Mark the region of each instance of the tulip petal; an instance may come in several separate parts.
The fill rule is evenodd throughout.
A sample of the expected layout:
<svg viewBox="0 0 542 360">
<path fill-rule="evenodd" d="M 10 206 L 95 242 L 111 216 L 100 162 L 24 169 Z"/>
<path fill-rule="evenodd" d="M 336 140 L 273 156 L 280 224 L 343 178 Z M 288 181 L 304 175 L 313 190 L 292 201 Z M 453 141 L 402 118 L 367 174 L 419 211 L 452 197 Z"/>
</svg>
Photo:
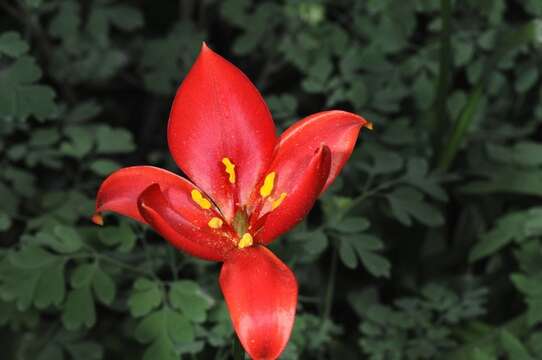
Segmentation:
<svg viewBox="0 0 542 360">
<path fill-rule="evenodd" d="M 295 173 L 296 169 L 296 164 L 305 163 L 310 159 L 315 148 L 323 144 L 329 147 L 331 151 L 331 169 L 327 180 L 322 190 L 322 192 L 332 183 L 343 167 L 353 151 L 360 129 L 364 126 L 371 126 L 369 122 L 363 118 L 355 114 L 343 111 L 334 110 L 317 113 L 307 117 L 295 123 L 280 136 L 273 162 L 290 161 L 290 172 Z"/>
<path fill-rule="evenodd" d="M 106 178 L 101 185 L 97 195 L 96 204 L 96 212 L 112 211 L 132 218 L 142 223 L 146 223 L 140 214 L 137 205 L 137 201 L 142 192 L 153 183 L 159 184 L 162 190 L 166 191 L 171 188 L 186 189 L 192 189 L 195 187 L 190 182 L 175 174 L 166 170 L 160 168 L 149 166 L 135 166 L 119 169 Z"/>
<path fill-rule="evenodd" d="M 226 301 L 235 330 L 244 348 L 253 360 L 277 359 L 285 347 L 289 338 L 294 322 L 298 291 L 297 282 L 294 275 L 288 267 L 269 250 L 261 246 L 254 246 L 239 250 L 232 251 L 225 260 L 220 275 L 220 285 Z"/>
<path fill-rule="evenodd" d="M 172 205 L 161 190 L 159 184 L 153 184 L 143 191 L 138 200 L 138 208 L 142 216 L 149 225 L 173 245 L 183 251 L 191 255 L 207 260 L 222 261 L 227 253 L 235 247 L 235 242 L 232 235 L 233 234 L 228 225 L 224 223 L 220 229 L 213 228 L 208 225 L 209 221 L 205 219 L 194 217 L 190 220 L 186 214 L 181 213 L 178 209 L 174 209 Z M 181 196 L 177 194 L 176 198 L 179 199 Z M 189 212 L 188 215 L 194 214 L 194 212 Z"/>
<path fill-rule="evenodd" d="M 281 162 L 273 163 L 271 168 L 277 173 L 277 182 L 274 194 L 286 194 L 280 204 L 273 208 L 273 201 L 264 200 L 266 202 L 261 211 L 259 217 L 253 224 L 256 242 L 266 244 L 270 243 L 273 239 L 297 225 L 307 214 L 313 206 L 329 176 L 332 156 L 329 148 L 322 144 L 313 154 L 312 159 L 309 159 L 308 164 L 297 164 L 297 174 L 293 172 L 292 163 L 285 158 L 281 158 Z"/>
<path fill-rule="evenodd" d="M 212 51 L 204 44 L 198 58 L 178 90 L 171 111 L 168 127 L 168 142 L 173 158 L 186 175 L 215 201 L 228 221 L 232 219 L 237 206 L 246 205 L 252 190 L 270 161 L 276 142 L 275 127 L 269 111 L 259 92 L 246 76 L 232 64 Z"/>
</svg>

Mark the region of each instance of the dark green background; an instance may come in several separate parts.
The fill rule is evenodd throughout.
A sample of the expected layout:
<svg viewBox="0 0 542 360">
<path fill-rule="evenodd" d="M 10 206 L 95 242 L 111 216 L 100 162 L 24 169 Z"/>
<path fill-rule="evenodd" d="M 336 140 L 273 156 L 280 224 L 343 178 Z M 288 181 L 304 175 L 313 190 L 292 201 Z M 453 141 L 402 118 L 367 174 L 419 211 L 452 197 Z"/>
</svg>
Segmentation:
<svg viewBox="0 0 542 360">
<path fill-rule="evenodd" d="M 306 221 L 271 247 L 295 271 L 301 288 L 295 329 L 283 359 L 454 359 L 542 359 L 542 148 L 540 138 L 542 119 L 541 90 L 542 0 L 407 0 L 261 1 L 245 0 L 207 1 L 0 0 L 0 358 L 5 359 L 147 359 L 227 359 L 234 335 L 217 282 L 219 265 L 198 261 L 174 250 L 154 233 L 130 220 L 110 215 L 101 229 L 90 222 L 96 190 L 107 174 L 120 167 L 144 163 L 175 169 L 167 150 L 165 127 L 175 90 L 195 58 L 202 41 L 240 67 L 261 89 L 281 130 L 302 116 L 333 107 L 355 112 L 374 122 L 374 131 L 365 131 L 341 176 L 316 205 Z"/>
</svg>

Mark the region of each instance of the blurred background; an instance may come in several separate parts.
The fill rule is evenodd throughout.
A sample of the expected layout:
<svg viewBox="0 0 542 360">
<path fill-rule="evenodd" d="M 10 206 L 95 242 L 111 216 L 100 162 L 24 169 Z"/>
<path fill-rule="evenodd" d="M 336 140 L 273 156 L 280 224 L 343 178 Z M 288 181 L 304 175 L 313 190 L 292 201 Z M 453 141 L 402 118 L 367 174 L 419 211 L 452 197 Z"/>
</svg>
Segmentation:
<svg viewBox="0 0 542 360">
<path fill-rule="evenodd" d="M 294 271 L 301 287 L 295 329 L 282 359 L 542 359 L 542 171 L 542 92 L 541 88 L 542 0 L 297 0 L 269 1 L 241 0 L 120 1 L 108 0 L 0 0 L 0 354 L 1 359 L 63 360 L 135 359 L 156 360 L 195 359 L 229 359 L 234 334 L 217 282 L 219 264 L 201 262 L 176 251 L 152 231 L 132 221 L 109 214 L 102 228 L 90 223 L 96 191 L 103 178 L 123 165 L 151 164 L 176 170 L 167 149 L 165 128 L 173 95 L 196 56 L 202 41 L 240 67 L 262 92 L 280 129 L 311 113 L 332 108 L 354 111 L 374 122 L 374 131 L 364 131 L 342 175 L 317 204 L 305 222 L 271 246 Z"/>
</svg>

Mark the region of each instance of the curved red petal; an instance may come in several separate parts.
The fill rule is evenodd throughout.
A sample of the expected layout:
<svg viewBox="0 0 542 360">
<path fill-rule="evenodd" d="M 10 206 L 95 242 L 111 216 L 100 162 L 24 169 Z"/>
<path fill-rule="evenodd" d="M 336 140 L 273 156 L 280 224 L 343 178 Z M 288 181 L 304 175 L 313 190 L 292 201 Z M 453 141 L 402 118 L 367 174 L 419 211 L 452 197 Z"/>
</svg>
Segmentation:
<svg viewBox="0 0 542 360">
<path fill-rule="evenodd" d="M 320 194 L 328 178 L 331 166 L 332 156 L 330 149 L 322 144 L 313 155 L 308 164 L 296 164 L 297 176 L 293 172 L 292 164 L 286 159 L 272 165 L 272 169 L 277 172 L 277 179 L 276 190 L 272 193 L 277 194 L 285 193 L 286 195 L 280 204 L 273 209 L 272 205 L 267 199 L 260 216 L 253 224 L 256 242 L 266 244 L 270 243 L 273 239 L 297 225 L 307 214 Z M 286 177 L 280 174 L 287 174 Z"/>
<path fill-rule="evenodd" d="M 231 232 L 225 223 L 221 229 L 213 229 L 208 226 L 208 220 L 201 217 L 193 216 L 193 219 L 188 219 L 186 215 L 175 209 L 162 192 L 158 184 L 153 184 L 143 191 L 138 200 L 138 205 L 139 211 L 148 224 L 173 245 L 191 255 L 207 260 L 222 261 L 227 253 L 235 247 L 235 242 L 231 235 Z M 178 199 L 182 195 L 179 193 L 173 196 Z M 198 213 L 190 212 L 193 215 Z"/>
<path fill-rule="evenodd" d="M 160 168 L 149 166 L 134 166 L 117 170 L 105 179 L 98 190 L 96 201 L 96 212 L 112 211 L 132 218 L 143 223 L 145 223 L 139 212 L 137 205 L 138 198 L 143 191 L 152 184 L 160 184 L 161 188 L 166 192 L 169 188 L 192 189 L 195 187 L 185 179 L 171 172 Z"/>
<path fill-rule="evenodd" d="M 343 167 L 353 151 L 360 129 L 364 126 L 371 126 L 369 122 L 363 118 L 355 114 L 343 111 L 332 110 L 314 114 L 303 119 L 295 123 L 280 136 L 279 141 L 273 162 L 279 162 L 287 160 L 292 164 L 293 169 L 295 169 L 295 164 L 306 162 L 310 159 L 315 148 L 323 144 L 329 147 L 332 157 L 330 174 L 322 190 L 323 191 L 332 183 Z"/>
<path fill-rule="evenodd" d="M 269 250 L 261 246 L 255 246 L 243 249 L 232 251 L 225 260 L 220 275 L 220 285 L 226 301 L 235 330 L 244 348 L 254 360 L 276 359 L 284 349 L 287 343 L 294 323 L 298 289 L 295 277 L 289 268 Z"/>
<path fill-rule="evenodd" d="M 173 157 L 178 165 L 191 180 L 212 197 L 228 221 L 232 219 L 236 204 L 246 204 L 254 186 L 269 163 L 277 141 L 274 124 L 267 106 L 256 88 L 244 74 L 232 64 L 212 51 L 204 44 L 198 58 L 178 90 L 171 111 L 168 127 L 168 143 Z M 228 159 L 234 167 L 235 178 L 231 178 L 223 162 L 224 157 Z"/>
</svg>

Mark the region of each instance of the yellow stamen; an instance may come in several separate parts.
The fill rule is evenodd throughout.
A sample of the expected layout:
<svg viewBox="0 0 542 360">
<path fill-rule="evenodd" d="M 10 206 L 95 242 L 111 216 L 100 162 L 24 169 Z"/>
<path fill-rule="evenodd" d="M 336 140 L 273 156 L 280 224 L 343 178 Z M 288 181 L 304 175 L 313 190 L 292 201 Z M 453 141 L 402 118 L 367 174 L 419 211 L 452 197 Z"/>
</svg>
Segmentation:
<svg viewBox="0 0 542 360">
<path fill-rule="evenodd" d="M 252 236 L 248 233 L 245 233 L 241 238 L 238 244 L 238 248 L 243 249 L 243 248 L 251 246 L 253 244 L 253 240 Z"/>
<path fill-rule="evenodd" d="M 373 130 L 373 123 L 371 122 L 367 122 L 365 126 L 367 129 L 372 130 Z"/>
<path fill-rule="evenodd" d="M 210 228 L 217 229 L 221 228 L 223 224 L 223 220 L 217 217 L 214 217 L 209 220 L 208 225 Z"/>
<path fill-rule="evenodd" d="M 199 190 L 193 189 L 191 192 L 191 197 L 193 201 L 197 204 L 203 209 L 210 209 L 211 205 L 210 201 L 203 197 L 203 196 Z"/>
<path fill-rule="evenodd" d="M 260 195 L 264 198 L 268 197 L 272 192 L 273 190 L 276 173 L 275 172 L 271 172 L 265 177 L 264 182 L 260 189 Z"/>
<path fill-rule="evenodd" d="M 276 209 L 282 202 L 285 199 L 288 193 L 282 192 L 279 197 L 272 202 L 272 210 Z"/>
<path fill-rule="evenodd" d="M 226 172 L 229 176 L 229 182 L 233 184 L 236 182 L 236 177 L 235 166 L 231 161 L 229 158 L 225 157 L 222 160 L 223 165 L 225 166 L 225 170 Z"/>
</svg>

